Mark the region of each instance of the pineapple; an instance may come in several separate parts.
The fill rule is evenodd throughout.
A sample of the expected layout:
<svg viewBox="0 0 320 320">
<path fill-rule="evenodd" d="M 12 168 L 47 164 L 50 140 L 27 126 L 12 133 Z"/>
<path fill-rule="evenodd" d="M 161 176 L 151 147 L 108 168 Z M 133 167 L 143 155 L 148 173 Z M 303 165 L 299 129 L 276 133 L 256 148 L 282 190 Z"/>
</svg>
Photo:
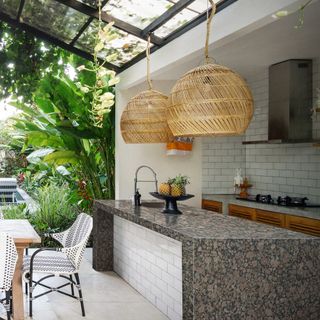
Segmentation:
<svg viewBox="0 0 320 320">
<path fill-rule="evenodd" d="M 185 187 L 178 184 L 172 184 L 171 187 L 171 196 L 178 197 L 184 195 L 185 195 Z"/>
<path fill-rule="evenodd" d="M 189 180 L 190 179 L 186 176 L 182 176 L 180 173 L 179 175 L 172 179 L 169 179 L 168 182 L 171 186 L 171 195 L 177 197 L 181 196 L 186 194 L 186 190 L 185 186 L 190 183 Z"/>
<path fill-rule="evenodd" d="M 159 187 L 159 193 L 163 195 L 170 195 L 171 191 L 171 187 L 169 183 L 161 183 Z"/>
</svg>

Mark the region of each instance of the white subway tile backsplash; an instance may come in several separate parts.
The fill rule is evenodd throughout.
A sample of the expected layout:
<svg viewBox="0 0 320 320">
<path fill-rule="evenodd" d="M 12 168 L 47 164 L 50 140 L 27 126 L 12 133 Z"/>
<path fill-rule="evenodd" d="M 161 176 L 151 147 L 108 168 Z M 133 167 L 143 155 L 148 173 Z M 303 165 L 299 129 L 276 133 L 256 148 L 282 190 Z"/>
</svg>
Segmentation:
<svg viewBox="0 0 320 320">
<path fill-rule="evenodd" d="M 156 302 L 155 304 L 160 311 L 161 311 L 165 314 L 168 314 L 168 309 L 167 305 L 161 300 L 162 299 L 156 298 Z"/>
<path fill-rule="evenodd" d="M 288 182 L 287 181 L 285 177 L 274 177 L 272 180 L 272 182 L 276 185 L 284 185 Z"/>
<path fill-rule="evenodd" d="M 261 178 L 261 182 L 264 183 L 272 183 L 273 180 L 272 177 L 266 176 L 262 176 Z"/>
<path fill-rule="evenodd" d="M 161 275 L 161 279 L 162 279 L 167 283 L 173 283 L 174 279 L 175 279 L 173 275 L 170 274 L 166 271 L 162 271 Z"/>
<path fill-rule="evenodd" d="M 269 193 L 275 196 L 289 194 L 295 196 L 307 196 L 312 202 L 320 202 L 320 148 L 315 148 L 308 144 L 268 144 L 242 145 L 242 141 L 264 140 L 268 139 L 268 68 L 262 72 L 252 76 L 247 79 L 254 97 L 255 111 L 253 118 L 244 136 L 235 137 L 203 138 L 203 193 L 233 193 L 233 179 L 236 168 L 241 168 L 243 175 L 247 176 L 254 186 L 249 191 L 254 194 L 259 193 Z M 313 71 L 314 103 L 316 100 L 316 88 L 320 87 L 320 59 L 314 59 L 313 63 L 314 73 Z M 313 134 L 315 139 L 320 139 L 320 113 L 313 118 Z M 209 156 L 205 154 L 206 149 L 213 151 Z"/>
<path fill-rule="evenodd" d="M 182 291 L 181 290 L 177 290 L 173 287 L 169 285 L 168 288 L 168 292 L 169 296 L 174 300 L 172 301 L 179 301 L 180 298 L 182 294 Z"/>
<path fill-rule="evenodd" d="M 181 319 L 181 315 L 175 312 L 172 308 L 168 308 L 168 317 L 173 320 L 177 320 Z"/>
<path fill-rule="evenodd" d="M 182 273 L 181 271 L 182 269 L 175 266 L 176 265 L 168 264 L 168 273 L 172 275 L 175 278 L 179 280 L 182 280 Z"/>
</svg>

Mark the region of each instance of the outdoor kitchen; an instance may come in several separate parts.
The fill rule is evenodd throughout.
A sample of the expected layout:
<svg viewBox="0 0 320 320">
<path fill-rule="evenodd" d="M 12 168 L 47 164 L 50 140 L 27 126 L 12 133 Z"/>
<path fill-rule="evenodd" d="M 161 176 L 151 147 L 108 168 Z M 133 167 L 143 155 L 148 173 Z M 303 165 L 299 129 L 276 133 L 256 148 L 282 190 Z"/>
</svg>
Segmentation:
<svg viewBox="0 0 320 320">
<path fill-rule="evenodd" d="M 320 12 L 320 0 L 28 0 L 0 1 L 0 319 L 15 320 L 97 320 L 320 320 L 320 315 Z"/>
</svg>

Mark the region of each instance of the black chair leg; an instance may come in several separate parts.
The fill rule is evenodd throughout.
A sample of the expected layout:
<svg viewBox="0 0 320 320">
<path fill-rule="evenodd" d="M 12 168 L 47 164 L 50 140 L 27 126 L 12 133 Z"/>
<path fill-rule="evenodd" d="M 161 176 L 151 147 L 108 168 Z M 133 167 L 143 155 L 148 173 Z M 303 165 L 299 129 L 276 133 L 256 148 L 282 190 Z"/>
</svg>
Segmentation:
<svg viewBox="0 0 320 320">
<path fill-rule="evenodd" d="M 81 306 L 82 314 L 83 317 L 85 317 L 85 312 L 83 299 L 82 292 L 81 288 L 80 281 L 78 273 L 75 273 L 74 275 L 76 280 L 78 292 L 79 292 L 79 298 Z"/>
<path fill-rule="evenodd" d="M 32 317 L 32 314 L 33 312 L 32 308 L 33 304 L 32 306 L 33 300 L 32 302 L 33 297 L 32 290 L 32 278 L 30 275 L 29 286 L 29 316 Z"/>
<path fill-rule="evenodd" d="M 25 294 L 28 295 L 28 284 L 29 283 L 25 282 Z M 27 247 L 26 249 L 25 247 L 25 255 L 28 256 L 28 252 L 29 252 Z"/>
<path fill-rule="evenodd" d="M 13 300 L 12 289 L 10 289 L 10 314 L 13 314 Z"/>
<path fill-rule="evenodd" d="M 6 291 L 6 306 L 7 320 L 10 320 L 11 319 L 10 308 L 10 301 L 11 295 L 10 290 L 8 291 Z"/>
<path fill-rule="evenodd" d="M 70 277 L 71 283 L 71 293 L 74 297 L 74 290 L 73 279 L 72 274 L 68 277 Z"/>
</svg>

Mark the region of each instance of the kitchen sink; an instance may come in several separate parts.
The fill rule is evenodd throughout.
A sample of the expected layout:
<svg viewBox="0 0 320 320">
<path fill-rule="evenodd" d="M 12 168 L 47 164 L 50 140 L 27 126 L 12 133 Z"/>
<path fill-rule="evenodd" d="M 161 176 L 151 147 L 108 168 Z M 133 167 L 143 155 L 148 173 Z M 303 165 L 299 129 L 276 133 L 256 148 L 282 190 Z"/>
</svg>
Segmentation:
<svg viewBox="0 0 320 320">
<path fill-rule="evenodd" d="M 160 202 L 143 202 L 142 201 L 141 206 L 145 207 L 154 208 L 162 208 L 164 207 L 164 203 Z"/>
</svg>

